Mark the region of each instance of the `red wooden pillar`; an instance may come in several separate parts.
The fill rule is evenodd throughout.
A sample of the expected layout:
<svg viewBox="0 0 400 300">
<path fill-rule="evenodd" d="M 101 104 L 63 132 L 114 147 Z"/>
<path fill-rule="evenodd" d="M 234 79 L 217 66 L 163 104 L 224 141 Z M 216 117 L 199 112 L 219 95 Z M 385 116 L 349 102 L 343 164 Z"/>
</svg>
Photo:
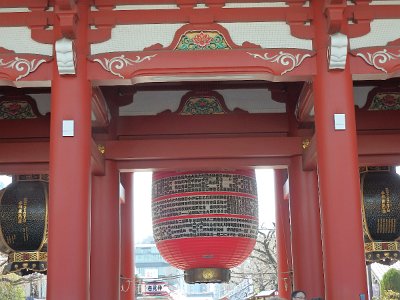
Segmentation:
<svg viewBox="0 0 400 300">
<path fill-rule="evenodd" d="M 300 156 L 292 157 L 289 169 L 290 211 L 292 244 L 293 281 L 295 290 L 302 290 L 306 291 L 308 298 L 324 298 L 324 281 L 322 259 L 321 231 L 317 176 L 315 171 L 302 171 L 302 159 Z"/>
<path fill-rule="evenodd" d="M 79 18 L 76 35 L 77 59 L 76 75 L 63 76 L 59 75 L 56 62 L 53 63 L 50 136 L 50 159 L 49 224 L 47 292 L 47 300 L 85 300 L 89 298 L 89 217 L 91 170 L 90 166 L 91 152 L 91 90 L 90 83 L 87 78 L 87 64 L 86 57 L 88 52 L 87 35 L 87 18 L 88 4 L 78 3 Z M 63 136 L 62 126 L 63 120 L 74 120 L 74 136 Z"/>
<path fill-rule="evenodd" d="M 327 300 L 347 299 L 360 299 L 359 295 L 363 293 L 367 299 L 367 285 L 364 250 L 361 214 L 360 186 L 359 181 L 355 117 L 352 84 L 352 79 L 349 68 L 349 62 L 347 62 L 345 70 L 337 71 L 328 71 L 327 54 L 328 37 L 326 21 L 323 11 L 323 1 L 313 1 L 316 35 L 314 45 L 317 52 L 317 74 L 314 79 L 314 98 L 317 156 L 323 242 L 325 287 L 325 295 Z M 345 114 L 346 130 L 334 130 L 334 114 Z"/>
<path fill-rule="evenodd" d="M 289 206 L 288 202 L 284 197 L 283 187 L 286 179 L 286 171 L 282 170 L 274 170 L 275 182 L 275 195 L 276 217 L 276 231 L 277 253 L 277 262 L 278 284 L 278 288 L 279 296 L 289 300 L 292 291 L 291 272 L 291 261 L 290 246 L 288 242 L 289 230 Z"/>
<path fill-rule="evenodd" d="M 91 275 L 90 296 L 91 300 L 106 299 L 118 300 L 120 295 L 120 214 L 119 191 L 119 174 L 114 161 L 107 160 L 105 164 L 105 176 L 93 176 L 92 199 L 92 211 L 91 262 Z"/>
<path fill-rule="evenodd" d="M 121 283 L 121 300 L 135 300 L 135 281 L 134 252 L 134 241 L 133 230 L 134 226 L 133 219 L 133 183 L 134 178 L 133 173 L 122 173 L 121 180 L 125 189 L 125 202 L 121 208 L 121 273 L 122 277 L 131 279 L 132 281 L 123 280 Z"/>
</svg>

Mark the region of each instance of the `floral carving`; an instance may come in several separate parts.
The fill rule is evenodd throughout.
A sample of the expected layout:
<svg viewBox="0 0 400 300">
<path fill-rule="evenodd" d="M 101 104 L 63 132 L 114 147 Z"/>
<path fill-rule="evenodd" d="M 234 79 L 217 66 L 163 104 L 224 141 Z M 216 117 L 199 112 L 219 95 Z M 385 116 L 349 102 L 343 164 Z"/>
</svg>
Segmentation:
<svg viewBox="0 0 400 300">
<path fill-rule="evenodd" d="M 263 55 L 247 52 L 247 53 L 255 58 L 259 58 L 263 60 L 268 61 L 272 63 L 276 63 L 280 64 L 284 66 L 288 66 L 289 67 L 282 71 L 280 75 L 283 75 L 291 71 L 296 67 L 300 65 L 307 57 L 311 57 L 311 55 L 309 54 L 298 54 L 294 55 L 290 53 L 286 53 L 282 51 L 281 51 L 277 54 L 273 55 L 269 57 L 267 52 Z"/>
<path fill-rule="evenodd" d="M 375 95 L 368 109 L 369 110 L 399 110 L 400 108 L 400 93 L 392 92 L 390 93 L 379 93 Z"/>
<path fill-rule="evenodd" d="M 362 53 L 355 54 L 365 60 L 368 64 L 388 74 L 388 70 L 385 68 L 385 64 L 391 60 L 395 60 L 400 59 L 400 52 L 398 55 L 387 51 L 387 49 L 382 49 L 384 50 L 377 51 L 373 53 L 371 53 L 367 52 L 366 54 Z"/>
<path fill-rule="evenodd" d="M 93 61 L 97 62 L 107 71 L 111 72 L 112 74 L 124 79 L 125 77 L 119 72 L 116 71 L 121 70 L 122 70 L 128 66 L 140 63 L 146 60 L 150 60 L 158 54 L 153 54 L 155 55 L 146 56 L 141 58 L 140 56 L 136 56 L 136 60 L 128 58 L 123 55 L 116 57 L 110 58 L 112 59 L 103 58 L 103 60 L 99 59 L 94 59 Z"/>
<path fill-rule="evenodd" d="M 28 60 L 23 58 L 15 57 L 14 59 L 4 63 L 3 59 L 0 59 L 0 68 L 6 68 L 13 69 L 19 73 L 20 74 L 16 79 L 16 81 L 27 76 L 29 74 L 35 71 L 42 63 L 46 62 L 46 60 L 45 59 L 41 59 L 37 60 L 37 59 Z"/>
<path fill-rule="evenodd" d="M 192 97 L 187 100 L 180 114 L 183 115 L 196 115 L 217 114 L 224 114 L 226 113 L 219 102 L 217 98 L 210 96 L 206 96 L 202 97 Z"/>
<path fill-rule="evenodd" d="M 201 47 L 205 47 L 205 46 L 209 45 L 212 40 L 212 38 L 207 34 L 202 33 L 204 32 L 200 32 L 200 34 L 198 34 L 193 38 L 193 42 L 197 45 Z"/>
<path fill-rule="evenodd" d="M 211 30 L 206 30 L 204 31 L 188 31 L 183 34 L 180 39 L 175 49 L 176 50 L 184 50 L 188 51 L 193 50 L 212 50 L 231 49 L 231 48 L 223 35 L 219 31 Z"/>
<path fill-rule="evenodd" d="M 32 108 L 30 104 L 26 101 L 20 101 L 16 102 L 10 101 L 1 101 L 0 104 L 0 119 L 28 119 L 37 118 L 37 117 Z"/>
</svg>

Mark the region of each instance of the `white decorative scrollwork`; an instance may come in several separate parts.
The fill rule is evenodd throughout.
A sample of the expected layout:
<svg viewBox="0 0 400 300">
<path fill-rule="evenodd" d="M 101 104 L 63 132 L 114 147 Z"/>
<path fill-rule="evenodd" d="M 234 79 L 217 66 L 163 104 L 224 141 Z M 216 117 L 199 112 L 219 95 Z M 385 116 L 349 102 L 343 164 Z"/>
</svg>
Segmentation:
<svg viewBox="0 0 400 300">
<path fill-rule="evenodd" d="M 301 55 L 301 54 L 294 55 L 290 53 L 286 53 L 282 51 L 278 52 L 280 53 L 274 55 L 270 57 L 268 57 L 268 53 L 265 53 L 263 56 L 258 54 L 247 52 L 247 53 L 255 58 L 259 58 L 273 63 L 277 63 L 282 65 L 284 66 L 288 66 L 290 67 L 286 69 L 279 75 L 283 75 L 291 71 L 296 67 L 300 65 L 307 57 L 311 57 L 311 55 L 309 54 L 305 54 Z"/>
<path fill-rule="evenodd" d="M 22 78 L 25 77 L 32 72 L 33 72 L 43 63 L 47 61 L 45 59 L 41 59 L 39 60 L 33 59 L 30 61 L 26 59 L 17 57 L 14 58 L 14 59 L 8 62 L 3 62 L 3 59 L 0 59 L 0 67 L 4 68 L 8 68 L 16 70 L 18 73 L 22 73 L 16 78 L 16 82 L 17 81 Z"/>
<path fill-rule="evenodd" d="M 329 63 L 329 70 L 338 69 L 345 69 L 347 57 L 348 49 L 348 36 L 341 33 L 336 33 L 330 36 L 330 44 L 327 51 L 328 65 Z"/>
<path fill-rule="evenodd" d="M 136 60 L 131 59 L 126 57 L 123 55 L 116 57 L 110 58 L 112 59 L 103 58 L 104 62 L 100 59 L 94 59 L 94 61 L 99 63 L 104 69 L 119 77 L 124 79 L 125 78 L 121 73 L 114 71 L 117 70 L 121 70 L 127 66 L 135 64 L 140 63 L 146 60 L 149 60 L 157 55 L 158 54 L 154 54 L 154 55 L 147 56 L 140 58 L 140 56 L 136 56 Z"/>
<path fill-rule="evenodd" d="M 385 63 L 389 61 L 392 60 L 400 59 L 400 53 L 397 55 L 393 53 L 387 51 L 387 49 L 385 49 L 372 53 L 367 53 L 367 56 L 362 53 L 357 53 L 356 55 L 361 57 L 363 59 L 370 65 L 375 67 L 375 68 L 385 72 L 385 73 L 389 73 L 388 72 L 384 67 L 379 65 L 385 64 Z"/>
</svg>

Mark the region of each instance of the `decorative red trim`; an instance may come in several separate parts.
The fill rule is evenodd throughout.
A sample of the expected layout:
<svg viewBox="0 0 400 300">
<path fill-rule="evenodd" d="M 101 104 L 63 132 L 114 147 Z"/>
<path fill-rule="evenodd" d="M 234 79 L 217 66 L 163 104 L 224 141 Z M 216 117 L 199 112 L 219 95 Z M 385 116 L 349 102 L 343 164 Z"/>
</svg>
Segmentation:
<svg viewBox="0 0 400 300">
<path fill-rule="evenodd" d="M 174 9 L 126 10 L 111 10 L 91 11 L 89 14 L 89 20 L 90 24 L 95 26 L 107 24 L 112 25 L 145 24 L 164 24 L 190 23 L 194 24 L 219 22 L 217 23 L 232 22 L 261 22 L 284 21 L 290 20 L 298 24 L 311 21 L 312 17 L 311 8 L 298 6 L 292 7 L 261 7 L 239 8 L 222 8 L 217 5 L 209 8 L 199 9 L 195 9 L 191 7 L 185 7 Z"/>
</svg>

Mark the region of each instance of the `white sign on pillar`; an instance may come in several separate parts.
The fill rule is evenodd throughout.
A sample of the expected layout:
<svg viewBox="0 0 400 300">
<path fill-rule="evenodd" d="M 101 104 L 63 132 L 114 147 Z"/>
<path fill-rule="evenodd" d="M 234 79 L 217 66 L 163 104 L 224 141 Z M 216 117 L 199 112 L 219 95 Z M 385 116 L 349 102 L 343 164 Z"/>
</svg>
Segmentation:
<svg viewBox="0 0 400 300">
<path fill-rule="evenodd" d="M 74 135 L 74 120 L 63 120 L 62 127 L 62 136 L 65 137 L 73 137 Z"/>
<path fill-rule="evenodd" d="M 345 114 L 334 114 L 334 124 L 335 130 L 345 130 L 346 128 L 346 121 Z"/>
</svg>

